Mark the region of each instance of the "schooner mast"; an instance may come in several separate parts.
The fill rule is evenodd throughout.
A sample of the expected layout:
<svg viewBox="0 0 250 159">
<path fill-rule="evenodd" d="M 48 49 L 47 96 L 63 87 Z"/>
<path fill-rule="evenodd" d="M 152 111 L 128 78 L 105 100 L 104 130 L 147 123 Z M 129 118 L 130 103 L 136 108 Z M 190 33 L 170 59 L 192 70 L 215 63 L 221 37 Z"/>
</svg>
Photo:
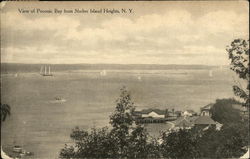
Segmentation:
<svg viewBox="0 0 250 159">
<path fill-rule="evenodd" d="M 48 68 L 48 72 L 47 69 L 47 68 L 48 67 L 44 66 L 44 70 L 42 65 L 40 72 L 41 75 L 44 76 L 52 76 L 50 69 L 50 65 Z"/>
</svg>

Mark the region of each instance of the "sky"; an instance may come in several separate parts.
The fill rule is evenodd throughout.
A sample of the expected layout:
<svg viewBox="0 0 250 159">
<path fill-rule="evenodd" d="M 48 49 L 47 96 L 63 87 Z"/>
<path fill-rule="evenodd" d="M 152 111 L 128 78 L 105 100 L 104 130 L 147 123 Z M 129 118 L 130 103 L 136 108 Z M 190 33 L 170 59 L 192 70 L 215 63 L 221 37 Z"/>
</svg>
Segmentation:
<svg viewBox="0 0 250 159">
<path fill-rule="evenodd" d="M 1 20 L 1 62 L 8 63 L 40 63 L 63 64 L 88 63 L 127 64 L 183 64 L 228 65 L 229 63 L 228 56 L 226 50 L 226 46 L 230 44 L 233 39 L 240 38 L 247 39 L 249 36 L 249 5 L 247 1 L 193 1 L 161 2 L 156 2 L 12 2 L 2 3 Z M 30 10 L 37 9 L 54 11 L 55 8 L 61 10 L 68 9 L 83 9 L 87 10 L 94 9 L 114 9 L 118 10 L 125 9 L 132 9 L 132 13 L 122 13 L 118 14 L 104 13 L 65 13 L 61 14 L 51 13 L 19 13 L 20 9 Z"/>
</svg>

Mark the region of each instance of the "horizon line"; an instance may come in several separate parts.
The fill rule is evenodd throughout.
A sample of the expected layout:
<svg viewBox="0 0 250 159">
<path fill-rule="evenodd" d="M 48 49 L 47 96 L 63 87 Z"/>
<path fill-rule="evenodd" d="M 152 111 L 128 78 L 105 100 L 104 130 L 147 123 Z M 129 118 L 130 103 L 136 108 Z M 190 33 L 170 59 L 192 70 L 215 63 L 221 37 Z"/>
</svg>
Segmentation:
<svg viewBox="0 0 250 159">
<path fill-rule="evenodd" d="M 165 66 L 170 65 L 175 65 L 192 66 L 230 66 L 225 64 L 219 65 L 215 65 L 199 64 L 159 64 L 151 63 L 153 64 L 146 63 L 142 64 L 134 63 L 129 64 L 119 63 L 28 63 L 12 62 L 1 62 L 1 64 L 22 64 L 26 65 L 24 64 L 31 65 L 167 65 Z"/>
</svg>

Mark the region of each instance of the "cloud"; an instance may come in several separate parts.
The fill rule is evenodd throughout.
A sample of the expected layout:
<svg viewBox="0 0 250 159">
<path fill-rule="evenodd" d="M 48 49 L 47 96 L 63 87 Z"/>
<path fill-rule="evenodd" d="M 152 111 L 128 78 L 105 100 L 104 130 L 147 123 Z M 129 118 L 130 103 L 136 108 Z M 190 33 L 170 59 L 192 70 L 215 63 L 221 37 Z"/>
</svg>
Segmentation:
<svg viewBox="0 0 250 159">
<path fill-rule="evenodd" d="M 61 15 L 59 16 L 35 16 L 31 17 L 18 14 L 14 11 L 3 14 L 4 22 L 1 26 L 4 31 L 2 39 L 3 47 L 2 61 L 7 62 L 29 62 L 30 60 L 34 62 L 66 63 L 136 63 L 185 64 L 209 64 L 213 65 L 220 64 L 227 64 L 228 62 L 225 50 L 226 45 L 235 38 L 248 37 L 248 14 L 240 13 L 233 10 L 218 10 L 208 12 L 199 16 L 194 16 L 193 11 L 173 9 L 163 12 L 159 12 L 144 14 L 135 17 L 123 16 L 111 16 L 103 17 L 101 21 L 92 21 L 93 25 L 85 25 L 91 17 Z"/>
</svg>

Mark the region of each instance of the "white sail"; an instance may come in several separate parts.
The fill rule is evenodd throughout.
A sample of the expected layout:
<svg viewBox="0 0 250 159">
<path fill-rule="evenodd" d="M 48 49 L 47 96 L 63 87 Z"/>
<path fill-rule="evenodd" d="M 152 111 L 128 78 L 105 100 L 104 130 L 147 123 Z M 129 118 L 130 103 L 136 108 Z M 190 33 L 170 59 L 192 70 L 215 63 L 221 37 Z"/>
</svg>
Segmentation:
<svg viewBox="0 0 250 159">
<path fill-rule="evenodd" d="M 101 77 L 102 76 L 106 76 L 107 74 L 106 70 L 104 70 L 100 72 Z"/>
<path fill-rule="evenodd" d="M 44 75 L 46 75 L 46 65 L 45 68 Z"/>
<path fill-rule="evenodd" d="M 51 73 L 50 66 L 48 66 L 48 69 L 46 66 L 42 66 L 40 72 L 41 75 L 44 76 L 53 76 Z"/>
<path fill-rule="evenodd" d="M 213 75 L 213 71 L 211 69 L 209 72 L 209 77 L 212 77 Z"/>
</svg>

